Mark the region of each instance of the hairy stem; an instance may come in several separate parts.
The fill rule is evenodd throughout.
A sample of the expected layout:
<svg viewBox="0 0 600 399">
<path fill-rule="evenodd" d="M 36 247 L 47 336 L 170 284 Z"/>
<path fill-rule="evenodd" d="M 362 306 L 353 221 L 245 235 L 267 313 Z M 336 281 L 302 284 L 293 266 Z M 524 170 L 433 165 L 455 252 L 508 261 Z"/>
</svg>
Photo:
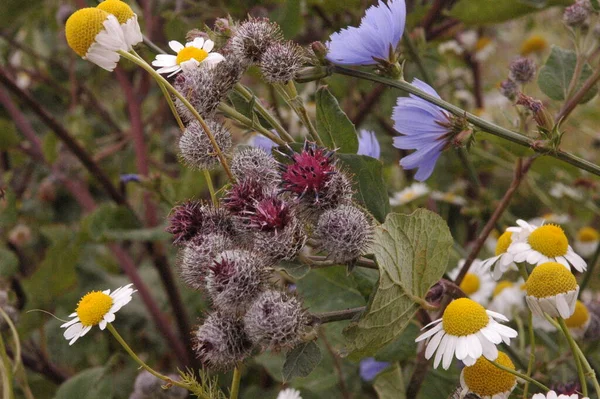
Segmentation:
<svg viewBox="0 0 600 399">
<path fill-rule="evenodd" d="M 239 366 L 234 368 L 230 392 L 230 399 L 237 399 L 239 394 L 240 385 L 241 379 L 241 375 L 240 368 Z"/>
<path fill-rule="evenodd" d="M 346 309 L 342 310 L 320 313 L 314 314 L 312 315 L 315 321 L 320 324 L 339 321 L 347 320 L 351 319 L 355 316 L 365 311 L 366 307 L 362 305 L 362 307 Z"/>
<path fill-rule="evenodd" d="M 600 78 L 600 68 L 598 68 L 584 83 L 581 87 L 563 106 L 555 118 L 556 122 L 560 124 L 564 122 L 575 108 L 581 101 L 588 91 L 593 88 Z"/>
</svg>

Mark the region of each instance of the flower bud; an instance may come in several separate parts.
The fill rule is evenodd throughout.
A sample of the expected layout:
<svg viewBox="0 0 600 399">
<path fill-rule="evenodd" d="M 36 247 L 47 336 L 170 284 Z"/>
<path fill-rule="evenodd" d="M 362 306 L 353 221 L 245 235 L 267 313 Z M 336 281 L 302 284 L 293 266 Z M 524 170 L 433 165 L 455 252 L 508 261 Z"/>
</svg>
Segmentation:
<svg viewBox="0 0 600 399">
<path fill-rule="evenodd" d="M 541 101 L 535 99 L 525 95 L 519 92 L 518 98 L 516 104 L 524 106 L 532 112 L 534 119 L 539 127 L 548 130 L 546 131 L 551 131 L 554 126 L 554 122 L 553 118 L 546 109 Z"/>
<path fill-rule="evenodd" d="M 536 65 L 534 60 L 530 58 L 525 57 L 521 57 L 511 62 L 509 69 L 509 75 L 511 79 L 518 83 L 523 84 L 527 83 L 532 81 L 535 76 L 536 72 Z"/>
<path fill-rule="evenodd" d="M 231 170 L 235 178 L 239 181 L 252 180 L 263 186 L 275 188 L 279 184 L 281 180 L 278 169 L 278 164 L 272 155 L 260 148 L 245 148 L 235 153 L 231 162 Z"/>
<path fill-rule="evenodd" d="M 373 228 L 367 218 L 361 210 L 351 205 L 342 205 L 337 208 L 326 211 L 320 216 L 314 234 L 320 249 L 328 253 L 328 257 L 336 262 L 345 263 L 353 260 L 366 253 L 372 240 L 373 232 Z"/>
<path fill-rule="evenodd" d="M 500 93 L 505 97 L 512 101 L 514 101 L 519 93 L 519 88 L 515 81 L 509 78 L 509 79 L 504 80 L 500 85 Z"/>
<path fill-rule="evenodd" d="M 321 64 L 325 64 L 325 62 L 328 51 L 327 47 L 321 42 L 320 41 L 316 41 L 311 44 L 311 48 L 317 58 L 321 63 Z"/>
<path fill-rule="evenodd" d="M 262 293 L 252 304 L 244 317 L 244 325 L 248 336 L 254 344 L 259 345 L 265 349 L 278 350 L 291 348 L 300 343 L 302 338 L 309 329 L 309 317 L 302 307 L 300 300 L 294 295 L 278 291 L 270 290 Z"/>
<path fill-rule="evenodd" d="M 183 281 L 193 289 L 200 290 L 205 288 L 205 279 L 210 269 L 209 268 L 219 253 L 235 248 L 233 240 L 229 237 L 220 233 L 210 233 L 206 235 L 197 235 L 185 245 L 181 252 L 179 262 L 180 274 Z"/>
<path fill-rule="evenodd" d="M 219 159 L 215 150 L 208 136 L 198 121 L 191 121 L 188 125 L 180 139 L 179 144 L 182 159 L 189 167 L 197 169 L 213 169 L 219 165 Z M 231 150 L 232 144 L 231 134 L 225 126 L 215 121 L 208 121 L 207 124 L 216 142 L 223 153 L 227 153 Z"/>
<path fill-rule="evenodd" d="M 276 42 L 269 46 L 261 57 L 260 64 L 264 79 L 269 83 L 278 83 L 283 84 L 294 79 L 297 73 L 303 65 L 305 61 L 305 57 L 303 49 L 295 43 L 290 41 L 286 42 Z"/>
<path fill-rule="evenodd" d="M 260 231 L 254 234 L 254 250 L 260 253 L 273 261 L 290 260 L 296 257 L 296 256 L 304 246 L 307 240 L 307 236 L 300 222 L 294 217 L 282 228 L 271 231 Z"/>
<path fill-rule="evenodd" d="M 184 243 L 191 240 L 194 237 L 199 234 L 221 233 L 227 236 L 231 237 L 235 235 L 232 219 L 225 209 L 204 205 L 199 201 L 188 201 L 173 208 L 169 217 L 169 225 L 166 230 L 173 235 L 174 240 L 174 244 Z"/>
<path fill-rule="evenodd" d="M 244 218 L 248 214 L 254 212 L 255 208 L 255 204 L 267 197 L 264 187 L 254 179 L 246 179 L 240 181 L 232 186 L 227 192 L 223 200 L 223 206 L 233 215 Z"/>
<path fill-rule="evenodd" d="M 199 327 L 195 333 L 194 340 L 194 349 L 201 362 L 211 370 L 223 371 L 230 370 L 245 359 L 250 353 L 252 349 L 252 343 L 247 336 L 242 322 L 236 318 L 219 312 L 215 312 L 208 316 L 203 325 Z"/>
<path fill-rule="evenodd" d="M 274 43 L 280 41 L 283 37 L 279 25 L 264 18 L 251 18 L 241 24 L 236 28 L 230 41 L 230 47 L 235 55 L 249 63 L 258 63 L 268 47 Z"/>
<path fill-rule="evenodd" d="M 210 39 L 209 35 L 205 32 L 198 29 L 192 29 L 186 33 L 186 40 L 187 42 L 191 42 L 195 39 L 199 37 L 205 39 Z"/>
<path fill-rule="evenodd" d="M 565 24 L 571 27 L 580 27 L 584 26 L 588 18 L 591 14 L 592 10 L 591 4 L 589 0 L 577 0 L 574 4 L 570 6 L 565 8 L 563 16 L 563 20 Z"/>
</svg>

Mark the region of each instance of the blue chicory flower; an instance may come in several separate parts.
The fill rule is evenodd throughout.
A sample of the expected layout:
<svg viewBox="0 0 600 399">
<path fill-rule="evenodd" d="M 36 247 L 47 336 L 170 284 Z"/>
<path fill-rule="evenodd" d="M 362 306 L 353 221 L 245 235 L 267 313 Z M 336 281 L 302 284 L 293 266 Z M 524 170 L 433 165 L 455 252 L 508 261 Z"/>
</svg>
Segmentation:
<svg viewBox="0 0 600 399">
<path fill-rule="evenodd" d="M 330 40 L 327 45 L 328 49 L 327 59 L 334 64 L 345 65 L 373 65 L 377 63 L 376 58 L 387 60 L 390 54 L 390 49 L 396 49 L 404 31 L 406 16 L 406 6 L 404 0 L 390 0 L 386 3 L 380 0 L 378 4 L 368 8 L 365 15 L 362 19 L 359 27 L 349 27 L 331 35 Z"/>
<path fill-rule="evenodd" d="M 380 149 L 380 145 L 374 132 L 363 129 L 361 129 L 359 133 L 359 146 L 357 154 L 360 155 L 364 155 L 379 159 L 381 151 Z"/>
<path fill-rule="evenodd" d="M 393 111 L 392 118 L 394 122 L 394 128 L 404 136 L 394 138 L 394 147 L 405 150 L 412 149 L 417 150 L 401 160 L 400 165 L 405 169 L 412 169 L 419 168 L 414 178 L 419 181 L 423 181 L 429 178 L 442 151 L 446 148 L 450 134 L 450 115 L 441 108 L 411 94 L 410 97 L 399 97 Z M 433 96 L 440 98 L 433 88 L 421 81 L 415 78 L 411 84 Z"/>
<path fill-rule="evenodd" d="M 365 381 L 369 382 L 375 379 L 378 374 L 389 366 L 390 366 L 390 362 L 384 362 L 378 361 L 371 357 L 360 360 L 359 371 L 361 378 Z"/>
<path fill-rule="evenodd" d="M 256 134 L 250 139 L 249 144 L 250 145 L 254 147 L 260 148 L 270 154 L 273 147 L 277 146 L 277 144 L 268 138 L 262 135 L 258 134 Z"/>
<path fill-rule="evenodd" d="M 120 175 L 120 181 L 123 183 L 135 182 L 139 182 L 142 180 L 141 179 L 140 175 L 136 174 L 124 174 Z"/>
</svg>

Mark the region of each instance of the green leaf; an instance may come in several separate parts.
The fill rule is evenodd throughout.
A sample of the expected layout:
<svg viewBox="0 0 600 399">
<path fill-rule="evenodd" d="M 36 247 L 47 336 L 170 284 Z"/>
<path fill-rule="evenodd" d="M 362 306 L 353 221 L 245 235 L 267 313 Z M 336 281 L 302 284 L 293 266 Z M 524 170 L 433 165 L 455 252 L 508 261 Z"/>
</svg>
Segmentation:
<svg viewBox="0 0 600 399">
<path fill-rule="evenodd" d="M 105 367 L 95 367 L 82 372 L 69 379 L 61 385 L 56 394 L 54 399 L 71 399 L 75 398 L 96 399 L 110 399 L 114 397 L 112 386 L 112 382 L 106 375 Z"/>
<path fill-rule="evenodd" d="M 398 361 L 402 362 L 410 359 L 416 357 L 416 349 L 415 340 L 421 331 L 415 323 L 410 323 L 400 336 L 377 352 L 375 359 L 379 361 L 393 362 Z"/>
<path fill-rule="evenodd" d="M 372 356 L 381 348 L 401 335 L 420 306 L 418 302 L 424 300 L 429 288 L 441 278 L 446 269 L 449 255 L 453 240 L 445 221 L 437 214 L 420 208 L 411 215 L 390 214 L 385 223 L 375 230 L 373 251 L 380 269 L 380 277 L 377 289 L 371 298 L 365 312 L 358 322 L 352 324 L 346 329 L 345 334 L 348 341 L 349 358 L 356 360 L 366 356 Z"/>
<path fill-rule="evenodd" d="M 358 150 L 358 137 L 354 125 L 341 108 L 337 100 L 326 86 L 321 86 L 316 93 L 316 128 L 321 138 L 326 146 L 332 149 L 338 149 L 338 153 L 344 153 L 355 154 Z"/>
<path fill-rule="evenodd" d="M 395 365 L 379 374 L 376 378 L 373 385 L 379 399 L 405 399 L 406 397 L 405 386 L 401 370 L 397 362 Z"/>
<path fill-rule="evenodd" d="M 297 289 L 304 299 L 305 306 L 309 307 L 312 312 L 324 312 L 354 307 L 364 306 L 365 301 L 355 281 L 347 275 L 344 267 L 329 267 L 327 268 L 313 270 L 300 280 L 297 281 Z M 322 295 L 325 291 L 328 295 Z"/>
<path fill-rule="evenodd" d="M 169 240 L 172 236 L 165 231 L 165 226 L 158 226 L 160 227 L 127 230 L 107 230 L 103 232 L 103 239 L 106 241 L 121 241 L 125 240 L 134 241 L 156 241 Z"/>
<path fill-rule="evenodd" d="M 13 252 L 8 249 L 4 248 L 0 248 L 0 277 L 11 277 L 17 273 L 19 269 L 19 261 L 17 257 Z"/>
<path fill-rule="evenodd" d="M 599 11 L 600 11 L 600 1 L 598 0 L 591 0 L 592 5 L 594 9 L 594 10 Z"/>
<path fill-rule="evenodd" d="M 577 56 L 575 52 L 571 50 L 563 49 L 557 46 L 552 46 L 551 52 L 545 64 L 541 69 L 538 76 L 538 84 L 541 90 L 549 97 L 554 100 L 561 101 L 565 100 L 571 80 L 573 79 L 577 61 Z M 593 73 L 593 71 L 589 64 L 585 64 L 580 75 L 579 81 L 577 82 L 576 89 L 579 89 L 583 84 Z M 592 99 L 597 93 L 597 87 L 592 87 L 580 102 L 584 103 Z"/>
<path fill-rule="evenodd" d="M 276 269 L 284 271 L 290 276 L 296 279 L 300 279 L 310 272 L 310 267 L 307 265 L 299 262 L 287 261 L 280 261 L 275 267 Z"/>
<path fill-rule="evenodd" d="M 448 14 L 452 17 L 460 20 L 468 25 L 478 25 L 503 22 L 530 13 L 538 11 L 551 6 L 572 4 L 572 0 L 550 0 L 546 1 L 534 0 L 460 0 L 451 10 Z"/>
<path fill-rule="evenodd" d="M 289 381 L 296 377 L 305 377 L 309 375 L 322 360 L 322 355 L 318 345 L 313 341 L 300 344 L 287 353 L 285 362 L 283 365 L 282 372 L 284 381 Z"/>
<path fill-rule="evenodd" d="M 140 227 L 138 222 L 134 214 L 128 208 L 109 203 L 101 205 L 82 220 L 82 231 L 91 241 L 102 242 L 116 239 L 115 237 L 126 235 L 126 230 L 133 230 Z"/>
<path fill-rule="evenodd" d="M 382 162 L 374 158 L 365 155 L 343 154 L 338 154 L 338 158 L 350 173 L 354 174 L 353 179 L 356 191 L 355 199 L 367 208 L 369 211 L 378 221 L 383 222 L 390 210 L 389 199 L 385 182 L 383 178 L 383 166 Z"/>
</svg>

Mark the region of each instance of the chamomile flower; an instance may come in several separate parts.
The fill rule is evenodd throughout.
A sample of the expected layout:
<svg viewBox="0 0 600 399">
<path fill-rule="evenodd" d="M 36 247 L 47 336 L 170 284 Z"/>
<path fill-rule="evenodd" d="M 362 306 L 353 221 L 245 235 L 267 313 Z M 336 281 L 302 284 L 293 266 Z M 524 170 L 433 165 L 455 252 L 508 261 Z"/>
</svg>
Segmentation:
<svg viewBox="0 0 600 399">
<path fill-rule="evenodd" d="M 495 252 L 495 256 L 487 259 L 482 262 L 482 266 L 488 269 L 495 265 L 492 275 L 494 279 L 499 280 L 504 273 L 510 269 L 516 269 L 516 266 L 513 261 L 515 256 L 507 251 L 513 241 L 513 232 L 506 230 L 496 241 Z"/>
<path fill-rule="evenodd" d="M 517 382 L 514 375 L 497 367 L 483 357 L 479 357 L 473 366 L 467 366 L 461 371 L 460 382 L 462 389 L 462 394 L 465 395 L 470 392 L 474 393 L 482 399 L 507 399 L 516 386 Z M 504 353 L 498 350 L 498 356 L 495 361 L 501 365 L 513 370 L 515 370 L 515 366 L 509 357 Z"/>
<path fill-rule="evenodd" d="M 531 311 L 539 316 L 544 317 L 544 312 L 552 317 L 560 317 L 567 319 L 573 315 L 579 292 L 579 287 L 573 274 L 567 269 L 560 264 L 555 262 L 548 262 L 535 267 L 529 277 L 526 283 L 526 301 Z"/>
<path fill-rule="evenodd" d="M 327 58 L 330 62 L 341 65 L 374 65 L 380 60 L 387 60 L 394 52 L 398 45 L 404 31 L 406 16 L 406 6 L 404 0 L 389 0 L 385 2 L 381 0 L 377 4 L 367 9 L 365 15 L 362 19 L 359 27 L 349 27 L 331 35 L 330 40 L 327 44 L 328 50 Z"/>
<path fill-rule="evenodd" d="M 280 391 L 277 397 L 277 399 L 302 399 L 299 391 L 296 390 L 292 388 L 287 388 L 286 390 Z"/>
<path fill-rule="evenodd" d="M 577 234 L 577 237 L 574 243 L 574 247 L 577 252 L 578 253 L 585 258 L 589 258 L 594 254 L 597 249 L 598 245 L 600 241 L 600 234 L 597 230 L 593 228 L 588 226 L 580 229 Z"/>
<path fill-rule="evenodd" d="M 463 206 L 467 204 L 467 202 L 465 198 L 451 192 L 447 192 L 433 191 L 431 194 L 431 198 L 437 201 L 445 202 L 451 204 L 458 206 Z"/>
<path fill-rule="evenodd" d="M 461 298 L 453 301 L 447 306 L 441 319 L 436 320 L 425 327 L 435 326 L 428 331 L 419 336 L 415 342 L 419 342 L 428 339 L 425 357 L 429 360 L 435 352 L 434 368 L 438 367 L 441 361 L 443 369 L 448 369 L 454 356 L 469 366 L 474 365 L 477 359 L 483 355 L 490 360 L 496 360 L 498 356 L 496 345 L 502 342 L 510 345 L 510 339 L 518 336 L 516 331 L 499 323 L 495 320 L 508 321 L 506 317 L 498 313 L 487 310 L 481 305 L 469 298 Z"/>
<path fill-rule="evenodd" d="M 542 393 L 533 394 L 532 399 L 577 399 L 581 398 L 577 394 L 567 395 L 562 394 L 558 395 L 556 392 L 551 390 L 545 395 Z M 580 399 L 590 399 L 587 397 L 583 397 Z"/>
<path fill-rule="evenodd" d="M 69 340 L 69 345 L 73 344 L 81 337 L 87 334 L 94 326 L 98 325 L 101 330 L 105 329 L 108 323 L 112 323 L 115 319 L 115 313 L 132 300 L 132 295 L 135 291 L 132 287 L 132 283 L 128 285 L 118 288 L 111 293 L 110 289 L 103 291 L 93 291 L 85 295 L 79 302 L 76 311 L 68 316 L 73 318 L 60 326 L 67 329 L 64 334 L 65 339 Z"/>
<path fill-rule="evenodd" d="M 582 272 L 586 270 L 587 266 L 586 262 L 578 255 L 572 249 L 562 228 L 557 225 L 549 224 L 540 226 L 532 225 L 522 220 L 517 220 L 518 227 L 513 227 L 506 229 L 514 233 L 513 241 L 507 250 L 507 252 L 513 255 L 515 262 L 526 262 L 533 265 L 538 265 L 548 262 L 557 262 L 564 265 L 570 271 L 571 264 L 577 271 Z"/>
<path fill-rule="evenodd" d="M 98 5 L 97 8 L 115 16 L 120 24 L 125 40 L 128 45 L 128 50 L 132 49 L 133 46 L 143 41 L 143 38 L 137 16 L 128 4 L 120 0 L 105 0 Z"/>
<path fill-rule="evenodd" d="M 109 71 L 114 70 L 120 58 L 118 51 L 127 51 L 129 47 L 120 24 L 117 17 L 98 8 L 83 8 L 72 14 L 67 21 L 65 27 L 65 35 L 69 46 L 81 57 Z"/>
<path fill-rule="evenodd" d="M 569 318 L 565 319 L 565 322 L 571 333 L 575 338 L 583 338 L 590 324 L 591 319 L 589 310 L 585 304 L 581 301 L 577 300 L 575 305 L 575 309 L 573 313 Z"/>
<path fill-rule="evenodd" d="M 190 70 L 199 66 L 213 67 L 225 59 L 221 54 L 212 51 L 214 47 L 215 43 L 211 40 L 200 37 L 196 37 L 193 41 L 189 42 L 184 45 L 177 41 L 170 41 L 169 46 L 177 55 L 163 54 L 158 54 L 152 64 L 154 67 L 160 67 L 157 72 L 163 74 L 170 74 L 169 76 L 176 74 L 183 69 Z"/>
<path fill-rule="evenodd" d="M 515 282 L 504 280 L 499 281 L 495 287 L 492 294 L 492 299 L 488 306 L 488 309 L 505 315 L 512 315 L 519 312 L 525 308 L 525 297 L 524 284 L 522 278 L 519 281 Z"/>
<path fill-rule="evenodd" d="M 530 224 L 539 226 L 546 223 L 550 223 L 554 224 L 563 225 L 569 223 L 571 219 L 569 215 L 563 214 L 548 213 L 539 217 L 532 219 L 527 222 Z"/>
<path fill-rule="evenodd" d="M 422 183 L 414 183 L 400 191 L 394 194 L 390 199 L 390 206 L 398 206 L 406 204 L 415 200 L 423 196 L 428 194 L 430 190 L 426 184 Z"/>
<path fill-rule="evenodd" d="M 538 53 L 538 54 L 542 52 L 548 48 L 548 43 L 544 36 L 538 34 L 534 34 L 530 36 L 522 43 L 520 51 L 521 55 L 528 55 L 532 53 Z"/>
<path fill-rule="evenodd" d="M 482 267 L 482 263 L 480 259 L 475 259 L 472 264 L 468 272 L 463 279 L 460 285 L 461 290 L 471 299 L 482 305 L 487 305 L 488 301 L 494 290 L 496 283 L 489 272 L 489 269 Z M 452 280 L 456 279 L 466 260 L 462 259 L 458 262 L 458 266 L 447 274 Z"/>
</svg>

